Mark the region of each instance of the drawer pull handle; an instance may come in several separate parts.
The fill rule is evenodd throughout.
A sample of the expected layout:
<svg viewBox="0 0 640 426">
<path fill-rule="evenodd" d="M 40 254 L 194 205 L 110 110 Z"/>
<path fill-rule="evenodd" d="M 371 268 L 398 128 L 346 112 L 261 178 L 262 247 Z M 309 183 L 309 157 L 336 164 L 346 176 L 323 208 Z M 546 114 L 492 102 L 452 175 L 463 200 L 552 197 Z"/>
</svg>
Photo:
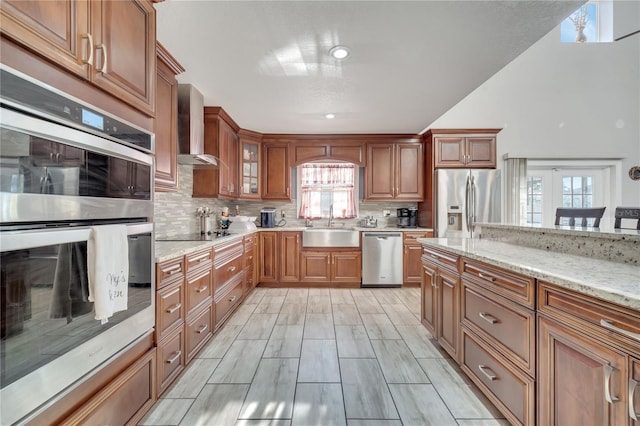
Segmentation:
<svg viewBox="0 0 640 426">
<path fill-rule="evenodd" d="M 483 312 L 479 312 L 479 316 L 486 321 L 491 324 L 493 324 L 497 323 L 497 319 L 491 315 Z"/>
<path fill-rule="evenodd" d="M 232 272 L 236 270 L 236 266 L 232 266 L 227 269 L 229 270 L 227 271 Z"/>
<path fill-rule="evenodd" d="M 478 276 L 483 279 L 487 280 L 491 282 L 495 282 L 496 280 L 496 278 L 482 273 L 478 273 Z"/>
<path fill-rule="evenodd" d="M 479 370 L 491 381 L 497 380 L 498 378 L 487 366 L 483 365 L 478 365 Z"/>
<path fill-rule="evenodd" d="M 196 329 L 196 333 L 200 334 L 204 333 L 208 328 L 208 326 L 207 324 L 203 324 L 197 331 Z"/>
<path fill-rule="evenodd" d="M 181 266 L 180 264 L 176 264 L 164 269 L 163 271 L 168 274 L 171 275 L 173 274 L 181 271 Z"/>
<path fill-rule="evenodd" d="M 166 309 L 166 313 L 170 313 L 169 314 L 173 313 L 181 308 L 181 303 L 177 303 Z"/>
<path fill-rule="evenodd" d="M 208 260 L 210 253 L 205 253 L 191 259 L 192 262 L 199 261 L 197 262 L 201 262 L 207 260 Z"/>
<path fill-rule="evenodd" d="M 440 287 L 437 284 L 437 279 L 436 274 L 433 274 L 432 277 L 432 287 L 437 289 Z"/>
<path fill-rule="evenodd" d="M 637 386 L 639 382 L 630 378 L 629 381 L 629 391 L 628 396 L 629 400 L 628 404 L 629 410 L 629 415 L 633 420 L 637 421 L 638 419 L 638 415 L 635 411 L 634 404 L 634 393 Z"/>
<path fill-rule="evenodd" d="M 179 359 L 182 353 L 179 349 L 178 351 L 176 351 L 172 357 L 166 360 L 167 365 L 168 364 L 172 364 L 177 360 Z"/>
<path fill-rule="evenodd" d="M 620 333 L 626 336 L 634 339 L 640 341 L 640 334 L 636 333 L 614 326 L 611 321 L 602 319 L 600 322 L 600 325 L 610 330 L 612 330 Z"/>
<path fill-rule="evenodd" d="M 248 257 L 249 261 L 253 260 L 253 256 L 250 256 Z"/>
<path fill-rule="evenodd" d="M 236 297 L 235 295 L 229 298 L 229 302 L 233 302 L 237 299 L 237 295 Z"/>
<path fill-rule="evenodd" d="M 201 293 L 207 290 L 208 288 L 208 286 L 204 286 L 202 287 L 201 287 L 197 289 L 196 290 L 197 293 Z"/>
<path fill-rule="evenodd" d="M 609 365 L 604 365 L 603 368 L 604 374 L 605 390 L 604 388 L 605 394 L 605 398 L 607 402 L 612 403 L 618 401 L 618 397 L 612 396 L 610 386 L 610 380 L 614 370 L 614 368 Z"/>
</svg>

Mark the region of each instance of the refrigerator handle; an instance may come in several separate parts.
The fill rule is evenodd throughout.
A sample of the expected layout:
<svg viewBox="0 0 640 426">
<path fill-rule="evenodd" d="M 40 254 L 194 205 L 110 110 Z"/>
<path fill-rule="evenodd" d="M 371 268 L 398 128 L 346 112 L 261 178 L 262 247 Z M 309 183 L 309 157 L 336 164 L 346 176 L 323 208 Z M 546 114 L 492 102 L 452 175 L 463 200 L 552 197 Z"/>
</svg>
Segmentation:
<svg viewBox="0 0 640 426">
<path fill-rule="evenodd" d="M 465 207 L 464 205 L 465 213 L 465 220 L 468 232 L 472 231 L 471 230 L 471 182 L 469 174 L 466 179 L 465 198 Z"/>
<path fill-rule="evenodd" d="M 469 230 L 472 236 L 473 232 L 472 231 L 473 224 L 476 220 L 477 202 L 476 191 L 477 193 L 477 188 L 475 184 L 475 178 L 473 175 L 471 178 L 471 204 L 470 223 Z"/>
</svg>

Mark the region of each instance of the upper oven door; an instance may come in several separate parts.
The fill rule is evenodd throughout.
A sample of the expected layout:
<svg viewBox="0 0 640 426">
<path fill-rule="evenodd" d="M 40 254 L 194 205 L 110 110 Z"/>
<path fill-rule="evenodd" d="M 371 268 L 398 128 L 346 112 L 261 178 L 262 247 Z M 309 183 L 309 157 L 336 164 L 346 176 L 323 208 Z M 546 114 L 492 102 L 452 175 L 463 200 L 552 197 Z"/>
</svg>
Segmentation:
<svg viewBox="0 0 640 426">
<path fill-rule="evenodd" d="M 0 111 L 0 222 L 4 224 L 11 223 L 105 219 L 128 217 L 152 218 L 153 214 L 153 156 L 110 140 L 3 107 Z"/>
</svg>

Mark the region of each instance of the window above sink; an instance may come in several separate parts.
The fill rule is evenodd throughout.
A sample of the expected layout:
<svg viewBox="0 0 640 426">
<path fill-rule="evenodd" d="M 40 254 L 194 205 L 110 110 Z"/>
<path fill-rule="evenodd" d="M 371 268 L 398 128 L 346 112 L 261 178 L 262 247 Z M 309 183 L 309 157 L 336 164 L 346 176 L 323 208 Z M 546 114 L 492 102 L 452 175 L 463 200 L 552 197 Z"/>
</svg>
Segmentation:
<svg viewBox="0 0 640 426">
<path fill-rule="evenodd" d="M 359 181 L 359 170 L 357 165 L 345 162 L 320 162 L 316 163 L 305 163 L 298 166 L 297 171 L 298 193 L 297 202 L 298 219 L 316 219 L 332 217 L 336 219 L 352 219 L 358 217 Z"/>
</svg>

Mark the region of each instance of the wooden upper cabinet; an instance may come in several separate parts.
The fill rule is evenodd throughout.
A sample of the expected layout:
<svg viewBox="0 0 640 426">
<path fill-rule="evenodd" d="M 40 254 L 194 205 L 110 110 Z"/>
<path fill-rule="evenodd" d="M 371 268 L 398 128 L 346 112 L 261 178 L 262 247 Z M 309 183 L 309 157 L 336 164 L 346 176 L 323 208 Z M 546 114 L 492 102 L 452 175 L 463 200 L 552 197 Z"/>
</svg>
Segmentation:
<svg viewBox="0 0 640 426">
<path fill-rule="evenodd" d="M 457 129 L 447 130 L 430 130 L 427 134 L 428 145 L 432 145 L 433 149 L 432 153 L 434 160 L 434 168 L 496 168 L 496 135 L 499 129 L 471 129 L 467 130 Z"/>
<path fill-rule="evenodd" d="M 263 144 L 262 171 L 262 198 L 276 200 L 291 200 L 291 172 L 289 164 L 289 144 L 285 142 L 268 142 Z"/>
<path fill-rule="evenodd" d="M 402 144 L 370 143 L 367 148 L 366 189 L 366 200 L 378 200 L 421 201 L 424 196 L 423 148 L 421 143 L 410 143 Z"/>
<path fill-rule="evenodd" d="M 328 140 L 322 139 L 304 139 L 294 140 L 292 151 L 292 165 L 296 166 L 303 163 L 314 161 L 343 161 L 352 163 L 361 166 L 365 166 L 365 145 L 364 140 L 353 140 L 336 138 Z"/>
<path fill-rule="evenodd" d="M 243 199 L 261 199 L 261 194 L 260 172 L 261 170 L 261 135 L 257 133 L 242 129 L 238 132 L 239 140 L 239 167 L 238 198 Z"/>
<path fill-rule="evenodd" d="M 238 140 L 237 129 L 234 128 L 224 120 L 220 120 L 219 127 L 219 163 L 218 167 L 219 175 L 219 196 L 227 198 L 237 198 L 238 162 Z"/>
<path fill-rule="evenodd" d="M 92 28 L 94 47 L 94 65 L 91 69 L 91 78 L 96 85 L 133 106 L 151 115 L 155 114 L 156 36 L 156 16 L 154 6 L 148 0 L 107 1 L 91 2 Z"/>
<path fill-rule="evenodd" d="M 35 1 L 15 0 L 4 0 L 0 2 L 1 30 L 3 34 L 22 44 L 27 46 L 39 54 L 70 71 L 85 78 L 89 78 L 89 67 L 88 63 L 92 53 L 91 42 L 89 35 L 90 9 L 88 0 Z"/>
<path fill-rule="evenodd" d="M 216 156 L 218 160 L 218 167 L 193 168 L 193 197 L 237 198 L 238 162 L 238 135 L 239 127 L 221 107 L 204 107 L 204 153 Z"/>
<path fill-rule="evenodd" d="M 159 191 L 174 191 L 178 189 L 177 144 L 177 108 L 178 84 L 175 76 L 185 70 L 159 42 L 157 48 L 157 68 L 156 115 L 154 122 L 156 167 L 155 174 L 155 189 Z"/>
<path fill-rule="evenodd" d="M 91 82 L 105 91 L 150 116 L 155 115 L 156 41 L 156 11 L 149 0 L 108 1 L 69 0 L 49 1 L 27 1 L 3 0 L 1 4 L 2 33 L 69 71 Z"/>
</svg>

